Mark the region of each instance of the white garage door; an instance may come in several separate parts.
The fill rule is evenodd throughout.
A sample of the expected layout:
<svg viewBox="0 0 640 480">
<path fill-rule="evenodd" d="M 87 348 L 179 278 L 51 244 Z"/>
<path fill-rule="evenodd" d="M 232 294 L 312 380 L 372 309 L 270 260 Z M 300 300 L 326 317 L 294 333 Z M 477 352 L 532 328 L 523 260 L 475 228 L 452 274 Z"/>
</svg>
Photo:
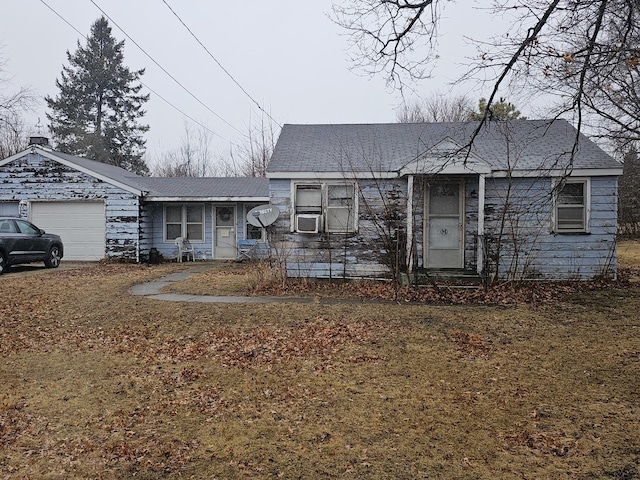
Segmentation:
<svg viewBox="0 0 640 480">
<path fill-rule="evenodd" d="M 64 245 L 64 259 L 78 261 L 99 260 L 105 257 L 105 207 L 103 202 L 35 202 L 31 203 L 30 214 L 31 221 L 40 228 L 48 232 L 60 235 Z"/>
<path fill-rule="evenodd" d="M 7 201 L 0 201 L 0 216 L 18 216 L 19 212 L 19 202 Z"/>
</svg>

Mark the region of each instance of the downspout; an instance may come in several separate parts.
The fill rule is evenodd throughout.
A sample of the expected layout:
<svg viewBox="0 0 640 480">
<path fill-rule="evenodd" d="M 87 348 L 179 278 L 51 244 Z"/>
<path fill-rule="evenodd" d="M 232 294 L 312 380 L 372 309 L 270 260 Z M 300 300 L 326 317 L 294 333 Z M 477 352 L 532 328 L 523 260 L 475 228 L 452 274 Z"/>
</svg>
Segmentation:
<svg viewBox="0 0 640 480">
<path fill-rule="evenodd" d="M 484 238 L 485 208 L 485 174 L 479 174 L 478 199 L 478 234 L 477 257 L 477 272 L 481 277 L 483 273 L 485 263 L 484 254 Z"/>
<path fill-rule="evenodd" d="M 407 224 L 406 229 L 407 234 L 406 237 L 406 257 L 408 272 L 411 273 L 413 263 L 412 259 L 413 231 L 413 207 L 414 185 L 414 176 L 409 174 L 408 179 L 407 202 L 407 216 L 406 220 Z"/>
</svg>

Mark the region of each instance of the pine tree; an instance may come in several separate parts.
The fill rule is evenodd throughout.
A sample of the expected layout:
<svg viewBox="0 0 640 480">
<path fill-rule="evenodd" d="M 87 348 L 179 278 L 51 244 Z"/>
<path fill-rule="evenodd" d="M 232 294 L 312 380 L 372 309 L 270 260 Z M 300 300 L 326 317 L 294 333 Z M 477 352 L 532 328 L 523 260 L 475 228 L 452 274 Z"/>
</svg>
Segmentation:
<svg viewBox="0 0 640 480">
<path fill-rule="evenodd" d="M 511 103 L 506 101 L 504 98 L 500 98 L 498 102 L 493 103 L 489 110 L 488 120 L 510 120 L 519 119 L 526 120 L 526 117 L 522 116 L 520 111 Z M 478 104 L 478 112 L 472 112 L 470 116 L 471 120 L 481 120 L 484 116 L 487 109 L 487 100 L 484 98 L 480 98 Z"/>
<path fill-rule="evenodd" d="M 60 92 L 54 99 L 48 96 L 45 99 L 52 113 L 46 115 L 50 122 L 49 128 L 56 143 L 56 148 L 62 152 L 85 157 L 98 161 L 119 166 L 135 173 L 147 174 L 149 170 L 143 159 L 146 141 L 143 137 L 150 127 L 137 123 L 144 115 L 143 105 L 150 97 L 139 93 L 143 86 L 138 82 L 145 70 L 131 71 L 123 65 L 123 56 L 124 41 L 117 42 L 111 34 L 111 29 L 105 17 L 101 17 L 93 24 L 85 48 L 78 41 L 78 50 L 72 54 L 67 50 L 68 66 L 64 66 L 60 79 L 55 80 Z"/>
</svg>

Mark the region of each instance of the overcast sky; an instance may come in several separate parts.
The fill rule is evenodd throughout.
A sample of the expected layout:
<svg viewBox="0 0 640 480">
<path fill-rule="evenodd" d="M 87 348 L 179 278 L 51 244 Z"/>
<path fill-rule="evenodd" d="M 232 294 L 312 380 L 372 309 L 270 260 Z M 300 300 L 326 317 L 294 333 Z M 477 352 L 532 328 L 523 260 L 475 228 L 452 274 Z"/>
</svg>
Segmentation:
<svg viewBox="0 0 640 480">
<path fill-rule="evenodd" d="M 151 128 L 146 138 L 150 161 L 162 152 L 178 147 L 187 124 L 199 129 L 185 114 L 203 124 L 214 133 L 213 149 L 223 155 L 232 144 L 242 144 L 250 123 L 258 123 L 261 113 L 249 95 L 279 123 L 362 123 L 393 122 L 401 100 L 397 92 L 390 92 L 382 77 L 370 78 L 352 70 L 344 32 L 328 19 L 333 0 L 247 0 L 240 2 L 213 0 L 165 0 L 221 65 L 226 69 L 248 94 L 243 92 L 191 35 L 162 0 L 0 0 L 0 57 L 6 61 L 3 74 L 11 81 L 2 88 L 13 89 L 30 85 L 40 97 L 59 94 L 54 82 L 67 62 L 66 51 L 76 51 L 78 39 L 84 46 L 85 40 L 67 22 L 85 35 L 89 35 L 91 25 L 104 11 L 110 20 L 113 35 L 119 40 L 125 40 L 125 65 L 133 70 L 147 68 L 142 82 L 155 92 L 147 104 L 145 121 Z M 416 88 L 425 98 L 432 91 L 447 92 L 451 83 L 461 72 L 457 67 L 474 51 L 463 40 L 464 35 L 478 36 L 485 23 L 478 20 L 479 12 L 466 4 L 447 9 L 446 14 L 456 19 L 443 24 L 440 52 L 441 59 L 432 79 L 421 82 Z M 46 127 L 45 106 L 42 100 L 31 121 Z M 487 94 L 471 84 L 457 89 L 475 99 Z M 163 69 L 184 86 L 190 93 L 178 85 Z M 517 104 L 524 114 L 527 106 Z M 159 96 L 177 107 L 180 111 L 172 107 Z"/>
</svg>

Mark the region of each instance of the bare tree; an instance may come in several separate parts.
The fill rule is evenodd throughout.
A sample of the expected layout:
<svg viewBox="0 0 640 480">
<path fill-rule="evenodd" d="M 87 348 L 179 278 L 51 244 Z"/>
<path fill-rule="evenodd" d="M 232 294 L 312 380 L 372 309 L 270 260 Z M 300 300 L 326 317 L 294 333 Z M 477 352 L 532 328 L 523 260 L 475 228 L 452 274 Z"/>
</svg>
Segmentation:
<svg viewBox="0 0 640 480">
<path fill-rule="evenodd" d="M 624 155 L 624 165 L 623 174 L 619 179 L 619 233 L 622 235 L 640 237 L 640 163 L 637 150 L 633 148 Z"/>
<path fill-rule="evenodd" d="M 216 172 L 213 156 L 211 150 L 211 137 L 208 131 L 204 129 L 200 129 L 195 132 L 189 126 L 185 124 L 184 131 L 180 146 L 175 150 L 166 152 L 152 168 L 153 175 L 164 177 L 200 177 L 215 176 Z"/>
<path fill-rule="evenodd" d="M 238 146 L 230 151 L 230 165 L 237 174 L 237 176 L 252 177 L 265 177 L 268 164 L 274 149 L 278 133 L 277 126 L 263 115 L 260 119 L 260 123 L 256 126 L 250 126 L 244 143 Z"/>
<path fill-rule="evenodd" d="M 27 145 L 27 127 L 23 118 L 24 113 L 32 108 L 35 102 L 35 97 L 32 91 L 28 88 L 21 88 L 17 91 L 13 92 L 9 92 L 4 89 L 7 82 L 4 78 L 0 77 L 0 159 L 6 158 L 24 149 Z M 6 62 L 0 57 L 0 76 L 4 70 Z"/>
<path fill-rule="evenodd" d="M 397 113 L 396 118 L 399 123 L 440 122 L 453 122 L 469 120 L 471 114 L 473 110 L 473 103 L 466 95 L 450 96 L 436 93 L 422 100 L 416 100 L 403 104 Z"/>
<path fill-rule="evenodd" d="M 500 97 L 500 92 L 508 87 L 546 94 L 556 93 L 555 115 L 573 113 L 579 132 L 588 122 L 590 114 L 606 121 L 607 135 L 626 135 L 631 139 L 640 138 L 640 113 L 637 88 L 640 62 L 638 43 L 640 36 L 640 6 L 636 0 L 517 0 L 509 1 L 495 0 L 491 8 L 495 15 L 511 15 L 511 27 L 488 41 L 476 42 L 478 53 L 464 78 L 481 78 L 493 84 L 481 124 L 487 119 L 492 106 Z M 349 32 L 352 46 L 356 52 L 355 64 L 372 74 L 383 73 L 390 85 L 400 88 L 408 81 L 426 78 L 437 58 L 437 42 L 442 12 L 449 2 L 441 0 L 337 0 L 333 8 L 335 21 Z"/>
</svg>

